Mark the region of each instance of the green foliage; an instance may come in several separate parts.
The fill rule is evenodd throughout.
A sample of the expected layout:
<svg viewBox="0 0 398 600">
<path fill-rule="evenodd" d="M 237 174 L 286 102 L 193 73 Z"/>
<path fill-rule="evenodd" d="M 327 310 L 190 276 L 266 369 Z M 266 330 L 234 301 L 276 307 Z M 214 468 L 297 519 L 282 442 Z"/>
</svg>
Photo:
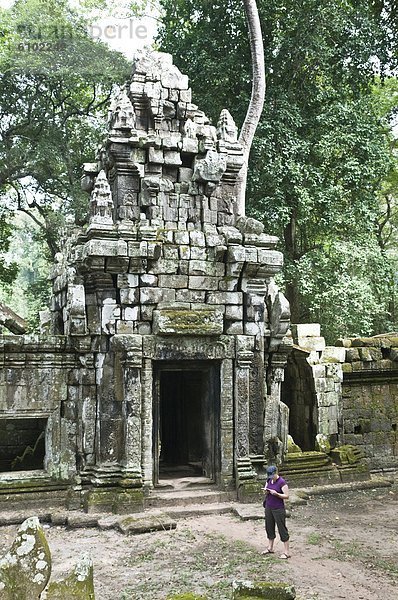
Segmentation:
<svg viewBox="0 0 398 600">
<path fill-rule="evenodd" d="M 386 298 L 393 299 L 395 292 L 392 266 L 381 252 L 376 242 L 359 245 L 356 242 L 332 242 L 329 247 L 309 252 L 296 263 L 297 271 L 294 276 L 299 282 L 299 291 L 304 306 L 308 307 L 305 316 L 305 322 L 323 322 L 322 334 L 332 343 L 340 336 L 352 336 L 369 335 L 376 331 L 389 330 L 393 328 L 389 311 L 390 307 L 386 303 Z"/>
<path fill-rule="evenodd" d="M 388 122 L 377 103 L 374 90 L 381 84 L 375 78 L 376 63 L 385 66 L 391 58 L 391 46 L 383 14 L 368 0 L 353 2 L 304 0 L 300 2 L 273 0 L 260 0 L 258 4 L 261 18 L 265 50 L 267 87 L 264 111 L 253 144 L 249 166 L 247 212 L 263 221 L 268 232 L 280 236 L 285 257 L 284 281 L 286 294 L 291 304 L 293 322 L 319 319 L 328 338 L 345 333 L 377 332 L 390 324 L 389 297 L 377 292 L 377 287 L 387 294 L 391 293 L 391 265 L 387 256 L 375 243 L 379 242 L 380 206 L 380 188 L 394 173 Z M 196 102 L 215 122 L 222 108 L 228 107 L 238 124 L 242 124 L 249 100 L 251 71 L 248 41 L 242 3 L 237 0 L 199 4 L 191 0 L 161 0 L 164 16 L 159 38 L 159 47 L 174 54 L 176 64 L 189 75 Z M 332 305 L 341 306 L 338 290 L 347 290 L 345 308 L 339 319 L 335 319 Z M 368 268 L 360 268 L 360 252 L 366 252 L 362 260 Z M 388 282 L 377 283 L 385 275 Z"/>
<path fill-rule="evenodd" d="M 12 255 L 15 262 L 16 273 L 11 286 L 3 280 L 0 284 L 0 300 L 7 304 L 18 314 L 27 320 L 30 331 L 38 329 L 38 311 L 48 306 L 50 295 L 50 283 L 48 279 L 50 268 L 50 254 L 47 244 L 42 238 L 41 230 L 36 227 L 25 215 L 17 215 L 12 224 L 12 234 L 9 239 L 8 250 L 8 255 Z"/>
<path fill-rule="evenodd" d="M 0 104 L 1 110 L 0 133 L 0 190 L 8 195 L 8 206 L 15 210 L 21 210 L 28 214 L 41 228 L 52 255 L 59 250 L 59 230 L 66 216 L 76 217 L 79 222 L 84 221 L 87 204 L 87 198 L 80 189 L 81 164 L 92 159 L 92 148 L 98 144 L 104 133 L 104 124 L 110 95 L 115 84 L 125 82 L 130 66 L 121 54 L 109 51 L 103 44 L 94 41 L 87 35 L 87 24 L 81 16 L 71 10 L 68 2 L 52 0 L 18 0 L 11 9 L 0 11 L 2 36 L 0 40 Z"/>
<path fill-rule="evenodd" d="M 0 281 L 8 285 L 12 283 L 17 275 L 18 267 L 15 262 L 10 262 L 5 259 L 5 255 L 9 249 L 12 229 L 4 210 L 0 208 Z"/>
</svg>

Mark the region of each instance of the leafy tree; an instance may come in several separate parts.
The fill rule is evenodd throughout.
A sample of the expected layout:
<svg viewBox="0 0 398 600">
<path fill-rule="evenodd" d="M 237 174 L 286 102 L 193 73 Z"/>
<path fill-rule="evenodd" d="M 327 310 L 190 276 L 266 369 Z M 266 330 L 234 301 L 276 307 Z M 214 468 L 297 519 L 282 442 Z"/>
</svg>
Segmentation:
<svg viewBox="0 0 398 600">
<path fill-rule="evenodd" d="M 5 260 L 5 255 L 9 249 L 12 229 L 5 213 L 4 215 L 4 210 L 0 208 L 0 281 L 4 282 L 7 286 L 12 283 L 17 275 L 18 269 L 16 262 L 9 262 Z"/>
<path fill-rule="evenodd" d="M 354 295 L 357 286 L 374 295 L 375 286 L 369 281 L 378 277 L 377 271 L 356 270 L 341 258 L 352 246 L 366 248 L 372 239 L 370 255 L 377 251 L 382 262 L 385 258 L 373 244 L 377 236 L 376 221 L 379 215 L 378 190 L 390 169 L 391 157 L 385 124 L 376 110 L 372 94 L 376 65 L 386 65 L 390 59 L 390 40 L 384 19 L 371 1 L 307 0 L 300 1 L 261 0 L 259 4 L 264 40 L 267 87 L 264 110 L 251 152 L 248 186 L 248 212 L 264 221 L 267 231 L 280 236 L 285 256 L 284 280 L 286 293 L 291 304 L 293 322 L 302 322 L 318 315 L 329 331 L 332 318 L 326 311 L 318 313 L 315 295 L 306 292 L 304 277 L 317 283 L 328 299 L 328 282 L 340 273 L 340 287 L 345 287 L 349 277 Z M 178 65 L 190 75 L 195 100 L 215 120 L 223 107 L 228 106 L 238 123 L 242 124 L 250 92 L 250 57 L 242 5 L 238 0 L 198 3 L 191 0 L 160 0 L 164 13 L 159 39 L 160 48 L 172 52 Z M 355 322 L 356 305 L 351 302 L 347 307 L 352 313 L 345 322 L 357 332 L 371 332 L 369 322 Z M 372 310 L 378 310 L 380 327 L 386 316 L 386 309 L 372 295 Z M 379 268 L 379 261 L 369 259 L 369 268 Z M 337 258 L 346 271 L 336 270 Z M 322 270 L 322 277 L 314 270 L 317 264 Z"/>
<path fill-rule="evenodd" d="M 70 215 L 80 222 L 84 221 L 88 198 L 80 190 L 81 164 L 92 158 L 92 150 L 104 134 L 103 124 L 113 86 L 126 80 L 130 64 L 119 54 L 108 50 L 103 44 L 94 41 L 88 36 L 84 19 L 69 8 L 67 0 L 18 0 L 9 10 L 0 10 L 1 36 L 0 41 L 0 191 L 7 206 L 28 215 L 40 229 L 53 256 L 60 248 L 59 233 L 66 216 Z"/>
</svg>

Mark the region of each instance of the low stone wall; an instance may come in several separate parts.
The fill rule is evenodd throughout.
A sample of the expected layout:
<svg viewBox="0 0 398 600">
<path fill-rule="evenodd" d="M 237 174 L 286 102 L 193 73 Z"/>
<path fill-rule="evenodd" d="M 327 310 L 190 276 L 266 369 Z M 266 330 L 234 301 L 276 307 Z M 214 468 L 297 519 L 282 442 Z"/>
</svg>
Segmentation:
<svg viewBox="0 0 398 600">
<path fill-rule="evenodd" d="M 318 324 L 292 325 L 293 349 L 288 361 L 282 393 L 282 399 L 290 408 L 289 430 L 295 441 L 305 450 L 325 450 L 318 443 L 326 440 L 329 450 L 338 447 L 353 446 L 357 448 L 357 456 L 364 456 L 370 470 L 394 470 L 398 468 L 398 334 L 388 334 L 367 338 L 350 338 L 337 340 L 336 346 L 326 346 Z"/>
<path fill-rule="evenodd" d="M 346 348 L 346 361 L 343 365 L 342 414 L 342 433 L 343 443 L 355 445 L 362 448 L 371 469 L 396 469 L 398 465 L 398 435 L 397 431 L 398 417 L 398 336 L 390 335 L 339 340 L 338 344 Z"/>
</svg>

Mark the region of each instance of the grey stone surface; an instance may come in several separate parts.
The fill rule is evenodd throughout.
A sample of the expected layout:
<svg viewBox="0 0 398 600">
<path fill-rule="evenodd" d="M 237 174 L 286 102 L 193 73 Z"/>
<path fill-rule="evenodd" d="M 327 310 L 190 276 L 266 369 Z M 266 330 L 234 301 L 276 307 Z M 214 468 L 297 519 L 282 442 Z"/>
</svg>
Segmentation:
<svg viewBox="0 0 398 600">
<path fill-rule="evenodd" d="M 0 560 L 0 598 L 7 600 L 32 600 L 40 597 L 41 592 L 45 589 L 51 575 L 51 554 L 41 526 L 36 516 L 25 520 L 18 530 L 15 540 L 10 549 Z"/>
</svg>

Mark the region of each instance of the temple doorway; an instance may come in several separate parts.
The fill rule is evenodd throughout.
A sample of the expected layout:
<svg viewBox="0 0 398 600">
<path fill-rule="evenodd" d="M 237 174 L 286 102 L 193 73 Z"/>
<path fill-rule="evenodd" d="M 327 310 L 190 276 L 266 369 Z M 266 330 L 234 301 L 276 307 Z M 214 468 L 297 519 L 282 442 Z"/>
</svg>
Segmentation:
<svg viewBox="0 0 398 600">
<path fill-rule="evenodd" d="M 154 424 L 154 484 L 170 479 L 195 478 L 204 478 L 215 483 L 219 472 L 219 409 L 220 403 L 219 366 L 205 361 L 184 361 L 177 363 L 157 363 L 155 370 Z"/>
<path fill-rule="evenodd" d="M 316 424 L 317 422 L 317 403 L 313 376 L 311 367 L 307 361 L 308 353 L 295 347 L 289 356 L 285 370 L 284 380 L 282 384 L 281 395 L 281 399 L 289 408 L 289 433 L 292 437 L 295 443 L 299 445 L 302 451 L 311 451 L 315 450 L 315 439 L 317 432 Z"/>
</svg>

